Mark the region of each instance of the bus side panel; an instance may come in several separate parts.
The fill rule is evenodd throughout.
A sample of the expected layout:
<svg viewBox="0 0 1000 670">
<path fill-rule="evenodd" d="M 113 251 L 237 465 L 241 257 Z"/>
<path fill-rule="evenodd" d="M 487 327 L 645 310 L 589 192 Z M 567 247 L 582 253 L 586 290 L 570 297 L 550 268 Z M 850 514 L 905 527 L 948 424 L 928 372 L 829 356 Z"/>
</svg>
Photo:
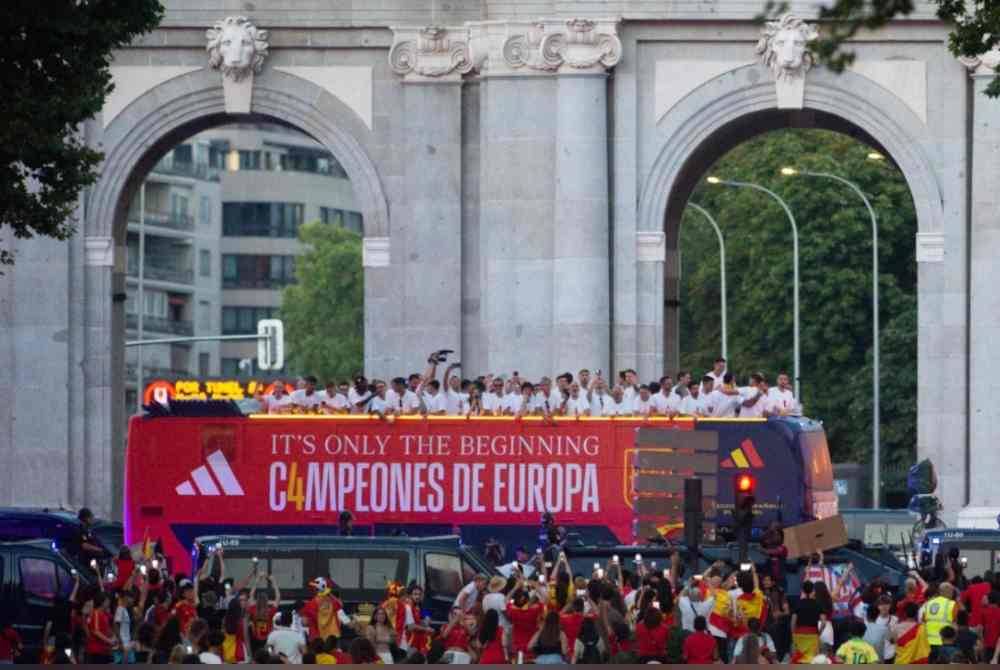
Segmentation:
<svg viewBox="0 0 1000 670">
<path fill-rule="evenodd" d="M 720 532 L 731 531 L 735 480 L 737 474 L 749 473 L 756 479 L 755 498 L 754 537 L 775 519 L 786 525 L 796 524 L 803 520 L 803 498 L 804 486 L 801 460 L 794 443 L 793 434 L 787 426 L 777 421 L 747 423 L 729 421 L 725 422 L 704 422 L 698 425 L 698 430 L 716 430 L 719 435 L 718 513 L 716 519 Z"/>
</svg>

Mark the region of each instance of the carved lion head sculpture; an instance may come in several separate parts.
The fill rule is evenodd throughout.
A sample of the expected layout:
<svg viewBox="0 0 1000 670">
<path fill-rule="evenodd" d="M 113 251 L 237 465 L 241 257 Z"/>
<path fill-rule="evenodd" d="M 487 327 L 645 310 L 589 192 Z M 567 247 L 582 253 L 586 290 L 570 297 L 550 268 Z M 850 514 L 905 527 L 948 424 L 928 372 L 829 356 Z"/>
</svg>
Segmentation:
<svg viewBox="0 0 1000 670">
<path fill-rule="evenodd" d="M 264 59 L 268 52 L 268 35 L 266 30 L 260 30 L 251 23 L 248 18 L 239 16 L 230 16 L 216 23 L 206 34 L 208 41 L 209 65 L 214 69 L 221 69 L 223 75 L 237 81 L 241 80 L 252 72 L 260 72 Z"/>
<path fill-rule="evenodd" d="M 786 14 L 777 21 L 767 22 L 764 32 L 755 49 L 763 64 L 769 67 L 778 79 L 785 77 L 802 75 L 814 65 L 813 57 L 808 48 L 808 43 L 818 37 L 817 29 L 793 14 Z"/>
</svg>

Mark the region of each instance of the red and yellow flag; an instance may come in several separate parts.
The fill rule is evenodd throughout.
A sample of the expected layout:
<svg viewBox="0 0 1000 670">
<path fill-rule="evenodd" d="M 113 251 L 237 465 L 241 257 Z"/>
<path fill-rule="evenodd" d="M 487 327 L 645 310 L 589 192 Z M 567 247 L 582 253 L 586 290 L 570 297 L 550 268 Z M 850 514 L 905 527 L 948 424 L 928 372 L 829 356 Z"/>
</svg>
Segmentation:
<svg viewBox="0 0 1000 670">
<path fill-rule="evenodd" d="M 799 626 L 793 632 L 793 652 L 791 658 L 792 664 L 809 664 L 814 657 L 819 653 L 819 636 L 817 628 L 813 627 L 805 627 Z"/>
<path fill-rule="evenodd" d="M 930 647 L 924 624 L 916 624 L 899 637 L 896 644 L 896 651 L 895 664 L 925 664 L 929 663 Z"/>
</svg>

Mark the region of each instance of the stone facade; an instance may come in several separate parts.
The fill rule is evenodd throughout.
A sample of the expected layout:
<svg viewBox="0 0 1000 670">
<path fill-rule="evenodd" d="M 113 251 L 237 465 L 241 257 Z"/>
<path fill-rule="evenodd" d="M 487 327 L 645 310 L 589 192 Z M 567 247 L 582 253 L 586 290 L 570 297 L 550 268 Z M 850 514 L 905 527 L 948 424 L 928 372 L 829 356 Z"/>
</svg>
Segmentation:
<svg viewBox="0 0 1000 670">
<path fill-rule="evenodd" d="M 116 407 L 121 406 L 125 208 L 143 173 L 178 140 L 238 116 L 236 108 L 294 125 L 324 144 L 344 164 L 365 220 L 366 370 L 378 376 L 417 369 L 429 349 L 455 348 L 468 372 L 513 370 L 535 377 L 567 369 L 636 367 L 645 378 L 677 367 L 678 226 L 687 198 L 704 171 L 735 144 L 765 130 L 793 125 L 841 130 L 865 138 L 899 164 L 912 189 L 919 225 L 919 452 L 937 462 L 946 506 L 999 503 L 980 462 L 992 463 L 992 433 L 1000 412 L 989 404 L 994 375 L 987 343 L 1000 327 L 988 267 L 1000 239 L 996 188 L 1000 106 L 981 95 L 985 57 L 969 71 L 946 51 L 946 27 L 933 21 L 933 2 L 921 2 L 913 21 L 901 21 L 856 43 L 857 61 L 843 76 L 808 66 L 808 54 L 776 49 L 780 24 L 761 53 L 757 3 L 721 0 L 708 11 L 701 2 L 494 0 L 388 0 L 372 3 L 303 3 L 303 8 L 262 0 L 241 10 L 266 39 L 267 57 L 238 83 L 251 88 L 234 94 L 207 61 L 205 31 L 233 13 L 227 0 L 167 0 L 163 26 L 116 55 L 113 70 L 117 88 L 102 116 L 86 127 L 88 140 L 106 153 L 101 181 L 80 200 L 78 236 L 70 242 L 19 241 L 20 263 L 0 282 L 0 385 L 19 392 L 0 411 L 0 504 L 86 504 L 112 512 L 112 452 L 122 444 Z M 815 3 L 795 1 L 790 10 L 808 20 Z"/>
</svg>

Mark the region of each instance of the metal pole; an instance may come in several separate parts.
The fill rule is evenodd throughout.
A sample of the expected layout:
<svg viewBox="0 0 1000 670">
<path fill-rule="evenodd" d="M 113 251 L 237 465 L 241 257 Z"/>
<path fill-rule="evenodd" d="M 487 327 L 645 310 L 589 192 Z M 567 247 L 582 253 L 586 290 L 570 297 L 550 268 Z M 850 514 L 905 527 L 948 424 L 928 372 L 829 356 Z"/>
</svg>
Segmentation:
<svg viewBox="0 0 1000 670">
<path fill-rule="evenodd" d="M 799 245 L 797 225 L 794 217 L 787 203 L 773 191 L 758 184 L 747 182 L 732 181 L 712 178 L 714 183 L 735 187 L 742 187 L 751 188 L 765 193 L 777 201 L 785 211 L 791 225 L 793 236 L 793 344 L 794 392 L 797 402 L 801 403 L 800 386 L 800 322 L 799 277 Z"/>
<path fill-rule="evenodd" d="M 145 181 L 143 181 L 140 188 L 139 238 L 138 281 L 137 298 L 138 320 L 138 341 L 142 342 L 144 335 L 144 257 L 145 243 L 144 230 L 145 208 Z M 137 412 L 141 413 L 143 404 L 143 387 L 144 379 L 143 368 L 144 364 L 142 347 L 140 345 L 137 349 L 137 385 L 136 396 Z"/>
<path fill-rule="evenodd" d="M 253 334 L 247 334 L 243 335 L 221 335 L 199 336 L 190 336 L 166 338 L 159 338 L 150 340 L 132 341 L 124 342 L 126 347 L 161 344 L 167 344 L 186 343 L 206 341 L 225 341 L 248 340 L 256 340 L 267 339 L 269 335 Z"/>
<path fill-rule="evenodd" d="M 689 202 L 688 206 L 702 214 L 706 218 L 713 228 L 717 236 L 720 250 L 721 319 L 721 355 L 728 363 L 727 332 L 727 295 L 726 272 L 726 255 L 723 235 L 717 223 L 710 213 L 698 204 Z"/>
<path fill-rule="evenodd" d="M 869 213 L 872 227 L 872 288 L 873 310 L 873 425 L 872 429 L 873 445 L 873 508 L 878 508 L 880 504 L 881 475 L 880 470 L 880 360 L 879 289 L 879 273 L 877 216 L 869 200 L 860 188 L 855 183 L 834 174 L 813 172 L 803 170 L 798 172 L 803 175 L 832 179 L 852 189 L 863 201 Z"/>
</svg>

